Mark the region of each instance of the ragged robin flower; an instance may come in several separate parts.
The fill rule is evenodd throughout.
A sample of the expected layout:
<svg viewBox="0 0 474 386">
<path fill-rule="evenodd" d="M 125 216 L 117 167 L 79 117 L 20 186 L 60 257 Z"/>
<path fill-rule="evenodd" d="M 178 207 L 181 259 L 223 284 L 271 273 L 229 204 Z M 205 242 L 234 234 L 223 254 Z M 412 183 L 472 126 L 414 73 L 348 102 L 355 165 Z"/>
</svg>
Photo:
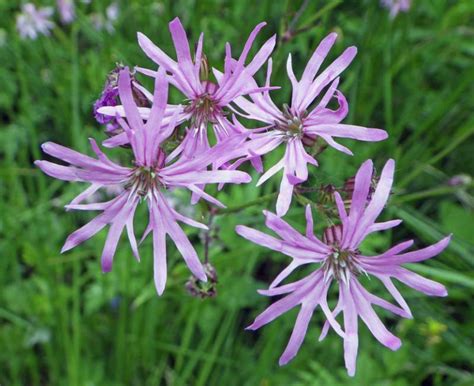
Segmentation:
<svg viewBox="0 0 474 386">
<path fill-rule="evenodd" d="M 138 260 L 140 259 L 134 231 L 134 214 L 139 203 L 146 201 L 149 213 L 149 222 L 142 239 L 152 232 L 153 238 L 154 276 L 155 284 L 158 294 L 162 294 L 167 279 L 166 235 L 170 236 L 193 274 L 202 281 L 206 281 L 205 271 L 191 243 L 177 221 L 199 228 L 208 229 L 205 225 L 184 216 L 174 210 L 166 200 L 167 190 L 178 188 L 185 188 L 214 204 L 223 206 L 220 202 L 202 190 L 197 186 L 208 183 L 240 183 L 249 181 L 250 177 L 244 172 L 223 170 L 209 171 L 205 168 L 220 156 L 214 152 L 209 152 L 190 161 L 179 160 L 173 163 L 166 163 L 166 156 L 161 148 L 162 144 L 174 130 L 179 112 L 179 107 L 163 131 L 163 121 L 167 104 L 168 84 L 164 71 L 160 70 L 156 78 L 152 106 L 146 124 L 142 119 L 132 92 L 129 70 L 125 68 L 120 71 L 118 83 L 119 96 L 126 114 L 126 119 L 117 117 L 118 122 L 128 137 L 133 153 L 132 166 L 122 166 L 112 161 L 100 150 L 95 141 L 91 139 L 91 146 L 97 157 L 93 158 L 57 144 L 49 142 L 42 145 L 44 152 L 69 164 L 65 166 L 47 161 L 36 161 L 36 165 L 49 175 L 56 178 L 68 181 L 89 182 L 90 186 L 65 208 L 77 210 L 97 210 L 103 212 L 70 235 L 62 248 L 62 252 L 70 250 L 93 236 L 106 226 L 110 226 L 101 259 L 103 272 L 111 271 L 113 260 L 121 234 L 126 229 L 133 253 Z M 117 185 L 122 188 L 115 198 L 106 202 L 81 204 L 99 189 Z"/>
<path fill-rule="evenodd" d="M 300 80 L 297 80 L 293 72 L 291 54 L 287 62 L 287 72 L 292 85 L 291 103 L 279 109 L 272 100 L 268 91 L 249 94 L 250 100 L 241 96 L 234 101 L 246 118 L 256 120 L 265 124 L 264 128 L 256 129 L 250 135 L 246 146 L 249 158 L 266 154 L 283 144 L 285 148 L 285 156 L 263 174 L 257 183 L 258 186 L 283 169 L 283 174 L 276 206 L 276 213 L 280 216 L 285 215 L 290 207 L 294 186 L 308 179 L 308 163 L 318 166 L 316 159 L 306 151 L 305 147 L 311 147 L 319 138 L 337 150 L 352 155 L 348 148 L 336 142 L 334 138 L 348 138 L 372 142 L 387 139 L 387 133 L 383 130 L 339 123 L 347 116 L 348 106 L 345 96 L 337 89 L 339 82 L 339 75 L 349 66 L 357 52 L 356 47 L 349 47 L 318 76 L 317 73 L 337 38 L 334 32 L 323 39 L 314 52 L 306 67 Z M 270 83 L 273 62 L 269 60 L 266 84 L 267 90 Z M 332 100 L 337 101 L 338 107 L 335 111 L 329 107 Z M 254 82 L 253 89 L 258 86 Z M 242 158 L 237 164 L 241 164 Z"/>
<path fill-rule="evenodd" d="M 263 295 L 284 297 L 274 303 L 258 316 L 248 329 L 255 330 L 269 323 L 284 313 L 297 306 L 301 306 L 289 342 L 280 359 L 280 365 L 284 365 L 296 356 L 305 336 L 311 318 L 318 305 L 327 317 L 319 340 L 324 339 L 330 327 L 344 339 L 344 357 L 347 370 L 350 376 L 355 375 L 358 346 L 358 318 L 362 320 L 380 343 L 395 351 L 401 346 L 401 341 L 386 328 L 373 309 L 376 305 L 402 317 L 411 318 L 412 314 L 406 302 L 392 281 L 394 279 L 416 290 L 431 296 L 446 296 L 447 292 L 443 285 L 420 276 L 406 268 L 402 264 L 419 262 L 436 256 L 446 248 L 450 239 L 450 235 L 435 244 L 422 249 L 406 252 L 414 240 L 399 243 L 378 256 L 367 256 L 360 249 L 361 242 L 371 233 L 392 228 L 400 224 L 400 220 L 376 222 L 389 197 L 394 175 L 394 161 L 390 160 L 386 163 L 372 197 L 368 200 L 373 172 L 373 163 L 369 159 L 360 168 L 355 178 L 355 184 L 349 212 L 345 209 L 341 196 L 335 191 L 335 200 L 339 216 L 339 223 L 326 229 L 321 240 L 313 234 L 313 220 L 310 205 L 306 209 L 306 235 L 301 234 L 280 218 L 266 211 L 266 225 L 280 237 L 276 238 L 260 231 L 241 225 L 236 228 L 238 234 L 255 243 L 290 256 L 293 260 L 272 282 L 269 289 L 258 291 Z M 367 275 L 379 279 L 398 304 L 397 306 L 367 291 L 359 280 Z M 300 266 L 310 267 L 312 272 L 302 279 L 287 284 L 279 285 Z M 338 302 L 333 310 L 329 309 L 327 297 L 330 286 L 335 286 L 339 293 Z M 343 328 L 335 318 L 343 312 Z"/>
</svg>

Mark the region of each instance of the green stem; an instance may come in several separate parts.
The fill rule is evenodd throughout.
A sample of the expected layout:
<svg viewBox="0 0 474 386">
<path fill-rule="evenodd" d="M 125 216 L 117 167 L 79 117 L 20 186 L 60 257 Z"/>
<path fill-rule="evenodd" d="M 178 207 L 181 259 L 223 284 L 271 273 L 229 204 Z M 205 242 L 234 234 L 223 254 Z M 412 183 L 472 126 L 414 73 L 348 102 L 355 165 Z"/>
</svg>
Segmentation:
<svg viewBox="0 0 474 386">
<path fill-rule="evenodd" d="M 81 379 L 80 362 L 81 360 L 81 312 L 80 307 L 81 291 L 80 287 L 81 269 L 81 262 L 77 260 L 73 262 L 73 280 L 72 303 L 72 348 L 71 379 L 71 385 L 81 385 Z M 72 122 L 73 142 L 78 148 L 83 148 L 80 144 L 80 111 L 79 88 L 79 77 L 78 36 L 78 31 L 77 27 L 73 27 L 71 33 L 71 52 L 72 64 L 71 87 L 71 100 Z"/>
<path fill-rule="evenodd" d="M 217 211 L 216 215 L 223 215 L 238 212 L 240 211 L 256 205 L 270 201 L 276 197 L 277 193 L 278 192 L 274 192 L 260 197 L 254 200 L 253 200 L 241 205 L 233 207 L 222 208 Z"/>
<path fill-rule="evenodd" d="M 399 185 L 400 187 L 404 187 L 419 175 L 427 165 L 431 165 L 436 163 L 458 147 L 461 143 L 474 133 L 474 126 L 467 130 L 458 137 L 453 139 L 449 146 L 447 146 L 435 156 L 426 162 L 414 168 L 413 171 L 404 178 Z"/>
<path fill-rule="evenodd" d="M 466 185 L 460 186 L 444 186 L 425 190 L 393 197 L 392 203 L 399 204 L 422 199 L 430 197 L 434 197 L 442 195 L 446 195 L 474 187 L 474 182 Z"/>
</svg>

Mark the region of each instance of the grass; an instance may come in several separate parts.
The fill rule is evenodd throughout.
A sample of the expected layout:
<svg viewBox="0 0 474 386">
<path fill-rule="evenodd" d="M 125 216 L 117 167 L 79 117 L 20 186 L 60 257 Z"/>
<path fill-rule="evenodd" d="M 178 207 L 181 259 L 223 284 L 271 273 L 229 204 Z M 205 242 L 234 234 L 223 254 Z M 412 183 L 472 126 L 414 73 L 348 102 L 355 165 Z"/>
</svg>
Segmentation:
<svg viewBox="0 0 474 386">
<path fill-rule="evenodd" d="M 474 168 L 472 152 L 474 127 L 474 28 L 474 5 L 473 1 L 415 0 L 410 12 L 391 21 L 377 1 L 312 0 L 296 22 L 291 23 L 302 2 L 266 0 L 145 2 L 134 0 L 120 3 L 120 16 L 113 33 L 94 31 L 88 15 L 104 11 L 109 2 L 101 1 L 78 5 L 78 18 L 72 25 L 55 27 L 52 36 L 32 41 L 19 40 L 13 23 L 21 2 L 0 2 L 0 35 L 7 37 L 0 45 L 0 280 L 0 385 L 64 385 L 77 386 L 166 385 L 181 386 L 246 385 L 250 386 L 295 385 L 448 385 L 465 386 L 473 384 L 474 279 L 473 208 L 472 185 L 449 187 L 448 179 L 461 174 L 471 175 Z M 169 281 L 164 296 L 157 298 L 153 285 L 150 241 L 144 242 L 142 264 L 137 264 L 125 242 L 119 248 L 112 273 L 102 275 L 98 259 L 106 236 L 103 232 L 80 247 L 60 256 L 59 251 L 67 235 L 90 218 L 89 214 L 64 212 L 62 208 L 82 187 L 50 179 L 33 167 L 32 161 L 42 158 L 40 144 L 49 139 L 88 153 L 87 137 L 105 138 L 91 115 L 91 105 L 100 92 L 107 73 L 116 62 L 151 66 L 136 44 L 135 31 L 145 32 L 167 52 L 173 52 L 166 23 L 179 14 L 192 41 L 196 41 L 201 30 L 205 32 L 205 45 L 210 62 L 221 68 L 225 40 L 231 42 L 237 53 L 253 26 L 262 19 L 269 22 L 258 42 L 277 32 L 282 37 L 290 24 L 297 33 L 289 42 L 280 40 L 274 55 L 274 83 L 287 86 L 274 94 L 281 103 L 289 97 L 284 60 L 291 51 L 297 75 L 319 40 L 334 29 L 340 36 L 331 58 L 353 43 L 360 52 L 343 77 L 342 88 L 350 103 L 349 123 L 385 128 L 391 136 L 386 142 L 374 144 L 347 142 L 356 155 L 351 158 L 331 150 L 324 152 L 309 184 L 341 183 L 367 158 L 372 157 L 379 168 L 389 156 L 397 160 L 395 191 L 386 215 L 404 219 L 404 226 L 373 239 L 368 247 L 377 251 L 394 241 L 415 237 L 419 247 L 452 232 L 455 236 L 447 251 L 437 258 L 417 266 L 417 271 L 447 285 L 449 298 L 427 298 L 402 287 L 416 319 L 401 320 L 385 315 L 385 322 L 404 340 L 401 350 L 392 353 L 381 346 L 362 327 L 357 377 L 348 379 L 343 366 L 342 343 L 334 333 L 321 343 L 316 343 L 323 317 L 316 315 L 298 357 L 290 364 L 279 369 L 277 362 L 289 336 L 296 314 L 292 312 L 255 333 L 243 330 L 269 302 L 255 291 L 266 286 L 286 261 L 284 257 L 243 241 L 232 231 L 236 224 L 262 225 L 261 209 L 273 207 L 272 193 L 277 189 L 278 177 L 259 190 L 252 184 L 226 188 L 218 197 L 230 207 L 216 218 L 209 258 L 219 272 L 218 297 L 202 300 L 188 296 L 183 288 L 189 273 L 174 248 L 170 245 Z M 294 203 L 287 220 L 301 228 L 302 206 Z M 186 227 L 201 255 L 203 250 L 198 234 Z M 369 284 L 377 294 L 382 292 L 375 282 Z M 196 219 L 204 213 L 199 205 L 195 210 Z M 138 232 L 145 226 L 137 221 Z"/>
</svg>

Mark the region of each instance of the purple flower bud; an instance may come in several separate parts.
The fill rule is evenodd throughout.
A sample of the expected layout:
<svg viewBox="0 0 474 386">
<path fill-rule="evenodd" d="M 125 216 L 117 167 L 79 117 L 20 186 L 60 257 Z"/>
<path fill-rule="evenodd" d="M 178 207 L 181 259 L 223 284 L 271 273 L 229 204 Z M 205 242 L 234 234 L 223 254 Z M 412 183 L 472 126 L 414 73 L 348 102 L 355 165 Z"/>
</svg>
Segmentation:
<svg viewBox="0 0 474 386">
<path fill-rule="evenodd" d="M 116 106 L 120 103 L 119 99 L 118 82 L 118 74 L 123 68 L 122 64 L 118 64 L 115 69 L 111 71 L 108 75 L 102 92 L 99 98 L 94 104 L 93 111 L 94 116 L 97 122 L 102 125 L 106 125 L 106 129 L 105 131 L 108 136 L 114 136 L 123 132 L 123 130 L 117 122 L 115 117 L 99 113 L 98 111 L 101 107 L 112 106 Z M 150 102 L 144 94 L 136 85 L 140 85 L 133 75 L 133 73 L 130 73 L 132 81 L 132 94 L 138 107 L 150 107 Z"/>
<path fill-rule="evenodd" d="M 196 297 L 202 298 L 215 297 L 217 294 L 217 284 L 218 282 L 217 273 L 214 267 L 210 263 L 206 263 L 204 266 L 204 270 L 207 276 L 208 280 L 207 282 L 203 282 L 194 276 L 191 276 L 185 285 L 186 290 L 191 296 Z"/>
</svg>

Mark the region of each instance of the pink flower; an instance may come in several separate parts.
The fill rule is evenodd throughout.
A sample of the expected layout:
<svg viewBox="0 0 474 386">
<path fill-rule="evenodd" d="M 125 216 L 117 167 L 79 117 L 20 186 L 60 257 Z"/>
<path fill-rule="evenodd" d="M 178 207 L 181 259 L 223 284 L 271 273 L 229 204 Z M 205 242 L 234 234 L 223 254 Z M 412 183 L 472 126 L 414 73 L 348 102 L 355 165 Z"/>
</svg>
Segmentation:
<svg viewBox="0 0 474 386">
<path fill-rule="evenodd" d="M 414 240 L 399 243 L 378 256 L 366 256 L 359 250 L 359 246 L 367 235 L 374 232 L 389 229 L 398 225 L 402 220 L 376 222 L 388 199 L 393 182 L 394 160 L 389 160 L 385 165 L 374 193 L 369 197 L 373 168 L 372 161 L 368 160 L 360 168 L 355 178 L 355 185 L 349 212 L 345 208 L 341 196 L 336 191 L 335 198 L 341 224 L 327 228 L 321 241 L 313 233 L 313 221 L 310 207 L 306 207 L 306 235 L 302 235 L 280 218 L 271 213 L 265 212 L 267 226 L 277 234 L 277 238 L 245 226 L 237 226 L 237 233 L 250 241 L 290 256 L 293 260 L 275 279 L 268 290 L 261 290 L 261 294 L 272 296 L 285 295 L 259 315 L 248 329 L 255 330 L 268 323 L 292 308 L 301 305 L 294 329 L 287 346 L 279 361 L 280 365 L 288 363 L 297 353 L 303 341 L 313 312 L 319 305 L 327 319 L 322 330 L 320 340 L 324 339 L 330 326 L 344 339 L 344 355 L 347 371 L 352 377 L 355 373 L 358 344 L 358 318 L 360 317 L 378 341 L 392 350 L 397 350 L 402 342 L 385 327 L 373 309 L 374 304 L 403 317 L 411 318 L 412 314 L 405 300 L 392 282 L 393 278 L 419 291 L 432 296 L 446 296 L 447 292 L 444 286 L 421 276 L 403 267 L 402 264 L 422 261 L 438 255 L 449 243 L 450 235 L 433 245 L 416 251 L 406 252 Z M 374 276 L 380 280 L 399 305 L 394 305 L 368 292 L 357 279 L 363 274 Z M 297 268 L 304 265 L 314 266 L 318 267 L 303 279 L 288 284 L 278 285 Z M 339 288 L 339 299 L 334 311 L 329 309 L 327 299 L 328 290 L 333 282 Z M 336 321 L 336 317 L 342 311 L 344 318 L 344 328 Z"/>
<path fill-rule="evenodd" d="M 16 25 L 18 32 L 23 39 L 29 38 L 34 40 L 41 34 L 46 35 L 50 35 L 50 30 L 54 27 L 54 23 L 50 19 L 53 13 L 53 9 L 50 7 L 45 7 L 37 9 L 34 4 L 30 3 L 22 5 L 22 12 L 17 16 Z"/>
<path fill-rule="evenodd" d="M 407 12 L 410 8 L 411 4 L 411 0 L 381 0 L 381 5 L 390 10 L 390 16 L 392 19 L 396 17 L 399 12 Z"/>
<path fill-rule="evenodd" d="M 163 124 L 167 100 L 168 88 L 164 70 L 159 70 L 155 82 L 155 92 L 153 96 L 153 104 L 146 124 L 142 119 L 132 93 L 129 71 L 127 67 L 120 72 L 118 87 L 120 97 L 127 119 L 116 118 L 126 134 L 133 151 L 134 160 L 133 167 L 124 167 L 110 160 L 99 148 L 94 140 L 90 140 L 92 148 L 98 158 L 93 158 L 62 146 L 49 142 L 42 145 L 44 152 L 69 164 L 65 166 L 47 161 L 38 161 L 34 162 L 47 174 L 61 180 L 86 182 L 91 183 L 90 187 L 73 200 L 66 208 L 78 210 L 98 210 L 103 212 L 68 237 L 61 252 L 69 250 L 87 240 L 106 226 L 110 227 L 101 258 L 103 272 L 111 270 L 114 255 L 122 232 L 126 228 L 132 251 L 139 261 L 138 248 L 134 233 L 133 222 L 134 214 L 138 204 L 142 201 L 147 201 L 149 213 L 149 223 L 142 240 L 151 232 L 153 236 L 154 264 L 155 284 L 158 294 L 162 294 L 166 281 L 166 234 L 170 236 L 193 274 L 201 280 L 206 281 L 206 276 L 203 267 L 192 245 L 179 225 L 177 221 L 206 230 L 206 226 L 176 212 L 167 202 L 166 191 L 175 188 L 185 188 L 214 204 L 223 206 L 220 202 L 200 189 L 198 185 L 208 183 L 238 183 L 247 182 L 251 179 L 246 173 L 233 171 L 208 171 L 205 167 L 220 156 L 213 151 L 189 161 L 178 161 L 172 164 L 166 164 L 165 155 L 160 146 L 175 129 L 177 118 L 180 112 L 179 107 L 164 129 Z M 88 204 L 80 203 L 99 189 L 119 185 L 122 192 L 110 201 Z"/>
<path fill-rule="evenodd" d="M 179 123 L 187 122 L 188 128 L 185 138 L 175 151 L 169 156 L 171 160 L 181 154 L 187 158 L 191 158 L 206 151 L 210 147 L 207 135 L 207 127 L 208 123 L 212 124 L 218 143 L 230 137 L 247 132 L 243 128 L 230 122 L 226 117 L 230 105 L 237 97 L 262 90 L 248 85 L 255 83 L 252 77 L 268 59 L 275 45 L 275 36 L 269 39 L 259 50 L 249 64 L 245 64 L 250 50 L 259 31 L 264 27 L 265 23 L 258 24 L 250 35 L 238 60 L 234 61 L 231 55 L 231 47 L 227 43 L 224 74 L 216 73 L 221 79 L 218 84 L 209 80 L 208 74 L 207 61 L 203 52 L 203 33 L 199 38 L 193 60 L 185 30 L 179 19 L 175 18 L 169 25 L 170 30 L 177 56 L 177 60 L 173 60 L 142 33 L 138 33 L 138 41 L 145 54 L 168 72 L 168 81 L 181 91 L 186 96 L 186 105 L 178 118 Z M 114 146 L 121 145 L 127 142 L 127 137 L 123 135 L 104 141 L 104 146 Z M 101 108 L 99 113 L 112 115 L 125 113 L 119 106 L 115 108 Z M 150 76 L 155 77 L 158 72 L 138 67 L 138 71 Z M 142 117 L 147 120 L 148 110 L 142 109 Z M 166 112 L 171 114 L 174 107 L 170 105 Z"/>
<path fill-rule="evenodd" d="M 72 22 L 75 18 L 75 7 L 74 0 L 57 0 L 57 5 L 61 21 L 64 24 L 68 24 Z"/>
<path fill-rule="evenodd" d="M 251 135 L 247 147 L 250 157 L 267 154 L 283 143 L 286 148 L 284 158 L 262 175 L 257 184 L 257 187 L 283 168 L 283 174 L 276 209 L 278 215 L 283 216 L 288 211 L 292 197 L 293 188 L 296 184 L 306 181 L 308 177 L 307 163 L 317 165 L 317 161 L 305 151 L 305 145 L 312 145 L 318 137 L 322 138 L 327 144 L 340 151 L 352 155 L 350 150 L 335 141 L 333 137 L 349 138 L 365 141 L 380 141 L 387 138 L 387 134 L 384 130 L 368 128 L 340 123 L 348 114 L 348 105 L 344 96 L 337 88 L 339 81 L 338 76 L 349 66 L 358 50 L 354 47 L 348 48 L 320 74 L 315 76 L 338 36 L 332 32 L 317 47 L 298 82 L 293 72 L 291 54 L 287 62 L 287 70 L 293 89 L 290 106 L 284 105 L 282 111 L 275 105 L 267 91 L 250 94 L 251 101 L 242 97 L 234 101 L 245 113 L 246 118 L 258 120 L 268 125 L 263 129 L 256 129 Z M 329 109 L 328 104 L 334 97 L 340 106 L 335 110 Z M 268 69 L 267 80 L 265 86 L 269 86 L 272 64 L 270 59 Z M 250 88 L 255 88 L 257 84 L 253 84 Z M 321 98 L 315 103 L 317 97 Z"/>
</svg>

